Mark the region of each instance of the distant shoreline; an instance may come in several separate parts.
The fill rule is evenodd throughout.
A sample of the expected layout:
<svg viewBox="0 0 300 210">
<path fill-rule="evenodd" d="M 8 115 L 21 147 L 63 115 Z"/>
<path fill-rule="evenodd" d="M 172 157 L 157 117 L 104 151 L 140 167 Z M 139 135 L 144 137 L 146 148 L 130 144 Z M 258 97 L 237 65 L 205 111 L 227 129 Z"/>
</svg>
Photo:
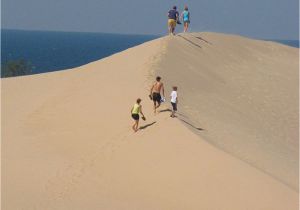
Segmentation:
<svg viewBox="0 0 300 210">
<path fill-rule="evenodd" d="M 271 39 L 267 40 L 269 39 L 261 39 L 264 41 L 270 41 L 275 42 L 286 45 L 292 47 L 299 48 L 299 40 L 285 40 Z"/>
<path fill-rule="evenodd" d="M 163 35 L 155 34 L 137 34 L 119 33 L 101 32 L 89 32 L 71 31 L 67 31 L 49 30 L 34 30 L 16 29 L 8 29 L 2 28 L 1 30 L 1 34 L 3 31 L 7 31 L 26 32 L 37 32 L 54 33 L 68 33 L 85 34 L 98 34 L 115 35 L 126 35 L 143 36 L 157 36 L 159 37 Z"/>
<path fill-rule="evenodd" d="M 1 42 L 2 47 L 1 64 L 5 64 L 10 61 L 24 60 L 32 65 L 32 74 L 44 73 L 69 69 L 78 67 L 107 57 L 133 47 L 154 39 L 159 38 L 159 36 L 151 35 L 143 35 L 111 34 L 105 33 L 65 32 L 12 30 L 1 30 L 2 34 L 2 38 Z"/>
<path fill-rule="evenodd" d="M 118 35 L 124 35 L 145 36 L 155 36 L 159 38 L 160 37 L 165 36 L 162 34 L 137 34 L 119 33 L 100 32 L 89 32 L 71 31 L 65 31 L 47 30 L 34 30 L 16 29 L 12 29 L 2 28 L 1 31 L 2 34 L 5 31 L 14 31 L 19 32 L 17 31 L 24 32 L 37 32 L 56 33 L 68 33 L 87 34 L 95 34 Z M 299 48 L 299 40 L 293 39 L 275 39 L 269 38 L 271 39 L 264 38 L 260 38 L 250 37 L 248 38 L 254 39 L 266 41 L 271 41 L 284 44 L 290 46 Z"/>
<path fill-rule="evenodd" d="M 9 61 L 24 60 L 32 65 L 32 74 L 36 74 L 64 70 L 81 66 L 97 60 L 99 60 L 146 42 L 161 37 L 160 35 L 123 34 L 104 33 L 92 32 L 75 32 L 53 31 L 30 30 L 8 29 L 1 29 L 1 33 L 2 37 L 1 42 L 2 47 L 1 64 L 3 65 Z M 299 48 L 299 41 L 296 40 L 257 39 L 259 40 L 275 42 L 289 46 Z"/>
</svg>

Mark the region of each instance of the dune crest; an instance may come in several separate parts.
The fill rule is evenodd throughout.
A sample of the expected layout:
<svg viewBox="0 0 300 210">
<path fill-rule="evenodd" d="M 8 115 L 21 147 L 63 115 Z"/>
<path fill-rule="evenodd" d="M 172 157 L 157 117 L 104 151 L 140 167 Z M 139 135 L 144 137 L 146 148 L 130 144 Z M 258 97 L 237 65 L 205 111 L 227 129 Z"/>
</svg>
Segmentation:
<svg viewBox="0 0 300 210">
<path fill-rule="evenodd" d="M 228 37 L 215 34 L 200 35 L 218 48 L 211 48 L 208 43 L 198 38 L 180 37 L 164 37 L 127 50 L 104 59 L 71 70 L 30 76 L 2 79 L 2 209 L 79 209 L 142 209 L 146 210 L 161 209 L 272 209 L 298 209 L 298 191 L 223 151 L 213 146 L 205 139 L 211 131 L 210 118 L 201 117 L 201 122 L 189 116 L 181 119 L 192 125 L 202 128 L 203 138 L 193 133 L 178 119 L 170 119 L 167 102 L 161 109 L 163 111 L 156 116 L 152 115 L 152 103 L 148 98 L 149 86 L 157 73 L 162 74 L 166 86 L 170 87 L 174 81 L 179 86 L 180 108 L 184 113 L 198 115 L 191 111 L 194 107 L 187 102 L 197 99 L 197 94 L 190 98 L 186 91 L 194 82 L 194 74 L 185 75 L 183 69 L 197 72 L 198 64 L 195 60 L 203 61 L 199 55 L 207 56 L 207 66 L 223 62 L 212 57 L 213 53 L 208 51 L 217 49 L 216 53 L 221 53 Z M 142 129 L 135 135 L 131 129 L 130 109 L 137 97 L 141 97 L 147 121 L 141 123 Z M 227 82 L 213 72 L 201 72 L 198 76 L 206 79 L 201 83 L 206 93 L 214 94 L 213 85 L 208 82 L 211 77 L 217 90 L 221 90 Z M 185 56 L 193 57 L 193 61 L 185 64 L 182 70 L 181 62 L 185 62 Z M 232 47 L 238 49 L 238 42 L 245 43 L 236 37 L 231 39 L 238 41 Z M 207 101 L 207 107 L 216 101 Z M 266 43 L 270 47 L 278 46 Z M 233 70 L 227 66 L 227 71 Z M 206 98 L 200 95 L 200 99 Z"/>
</svg>

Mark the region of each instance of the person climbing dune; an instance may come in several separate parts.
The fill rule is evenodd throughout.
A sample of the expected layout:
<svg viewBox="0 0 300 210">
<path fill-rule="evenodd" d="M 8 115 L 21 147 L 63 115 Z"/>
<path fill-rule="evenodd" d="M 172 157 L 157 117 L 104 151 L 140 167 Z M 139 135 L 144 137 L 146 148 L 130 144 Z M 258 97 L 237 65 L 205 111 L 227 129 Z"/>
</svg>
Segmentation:
<svg viewBox="0 0 300 210">
<path fill-rule="evenodd" d="M 161 105 L 162 99 L 164 100 L 165 96 L 164 91 L 164 85 L 161 81 L 161 77 L 157 76 L 156 79 L 156 81 L 151 88 L 150 92 L 150 96 L 152 96 L 152 99 L 154 103 L 154 114 L 156 114 L 156 112 L 157 108 Z M 161 91 L 163 95 L 163 98 L 161 96 Z"/>
<path fill-rule="evenodd" d="M 142 119 L 145 120 L 146 120 L 146 119 L 142 111 L 142 107 L 141 102 L 142 100 L 139 98 L 138 98 L 135 103 L 131 110 L 131 115 L 135 122 L 134 123 L 132 127 L 132 130 L 133 128 L 134 132 L 137 132 L 138 130 L 139 120 L 139 116 L 140 118 L 139 113 L 143 114 L 142 115 Z"/>
<path fill-rule="evenodd" d="M 173 89 L 170 95 L 171 98 L 172 112 L 170 116 L 171 117 L 173 118 L 176 117 L 175 114 L 177 110 L 178 99 L 177 90 L 177 86 L 173 86 L 172 89 Z"/>
</svg>

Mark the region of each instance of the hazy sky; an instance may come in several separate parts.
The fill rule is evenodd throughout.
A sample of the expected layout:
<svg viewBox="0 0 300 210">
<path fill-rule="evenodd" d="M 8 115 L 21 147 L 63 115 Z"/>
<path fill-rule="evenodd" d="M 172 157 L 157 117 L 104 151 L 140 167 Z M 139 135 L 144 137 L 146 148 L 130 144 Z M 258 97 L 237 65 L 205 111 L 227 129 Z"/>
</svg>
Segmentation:
<svg viewBox="0 0 300 210">
<path fill-rule="evenodd" d="M 91 32 L 123 33 L 136 34 L 165 34 L 167 30 L 166 23 L 166 14 L 172 5 L 178 5 L 180 12 L 185 4 L 187 4 L 191 13 L 191 31 L 210 31 L 239 34 L 257 38 L 276 39 L 298 39 L 299 35 L 299 0 L 184 0 L 177 0 L 173 1 L 167 0 L 65 0 L 2 0 L 1 16 L 2 20 L 2 28 L 40 30 L 76 31 Z M 179 28 L 181 32 L 182 27 Z"/>
</svg>

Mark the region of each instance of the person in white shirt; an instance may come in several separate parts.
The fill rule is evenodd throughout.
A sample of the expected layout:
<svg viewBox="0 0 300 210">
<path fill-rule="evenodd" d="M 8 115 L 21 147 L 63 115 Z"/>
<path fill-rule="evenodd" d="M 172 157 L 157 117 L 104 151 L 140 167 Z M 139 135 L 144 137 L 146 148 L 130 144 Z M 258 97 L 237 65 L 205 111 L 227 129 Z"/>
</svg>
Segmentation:
<svg viewBox="0 0 300 210">
<path fill-rule="evenodd" d="M 171 99 L 171 104 L 173 109 L 171 115 L 169 116 L 174 118 L 175 117 L 175 113 L 177 110 L 178 99 L 177 92 L 177 87 L 175 86 L 173 86 L 173 90 L 170 95 Z"/>
</svg>

